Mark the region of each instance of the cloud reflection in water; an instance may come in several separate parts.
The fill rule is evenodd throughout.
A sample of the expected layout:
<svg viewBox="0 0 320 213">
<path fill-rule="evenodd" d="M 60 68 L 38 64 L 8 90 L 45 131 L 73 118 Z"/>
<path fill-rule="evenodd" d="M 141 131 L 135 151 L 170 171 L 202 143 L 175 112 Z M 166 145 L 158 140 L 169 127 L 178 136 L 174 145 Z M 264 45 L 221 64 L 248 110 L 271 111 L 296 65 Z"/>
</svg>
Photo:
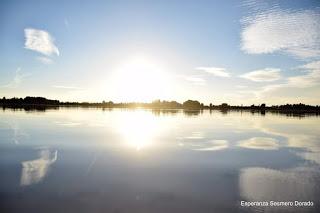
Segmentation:
<svg viewBox="0 0 320 213">
<path fill-rule="evenodd" d="M 213 140 L 203 143 L 201 143 L 197 146 L 195 147 L 198 147 L 192 150 L 201 151 L 215 151 L 224 149 L 228 148 L 228 141 L 226 140 Z"/>
<path fill-rule="evenodd" d="M 267 201 L 271 200 L 276 201 L 306 201 L 310 200 L 315 202 L 316 193 L 319 189 L 318 183 L 320 175 L 318 168 L 310 167 L 297 167 L 290 169 L 278 170 L 266 168 L 254 167 L 249 168 L 241 169 L 239 180 L 240 193 L 243 198 L 247 200 L 254 201 Z"/>
<path fill-rule="evenodd" d="M 273 138 L 263 137 L 254 137 L 247 140 L 243 140 L 239 142 L 238 146 L 245 148 L 254 149 L 271 150 L 275 150 L 279 148 L 279 145 L 277 140 Z"/>
<path fill-rule="evenodd" d="M 39 158 L 34 160 L 24 161 L 22 163 L 22 172 L 21 176 L 20 185 L 25 186 L 37 183 L 41 181 L 46 175 L 50 167 L 57 159 L 57 150 L 51 151 L 48 149 L 44 149 L 39 151 Z"/>
</svg>

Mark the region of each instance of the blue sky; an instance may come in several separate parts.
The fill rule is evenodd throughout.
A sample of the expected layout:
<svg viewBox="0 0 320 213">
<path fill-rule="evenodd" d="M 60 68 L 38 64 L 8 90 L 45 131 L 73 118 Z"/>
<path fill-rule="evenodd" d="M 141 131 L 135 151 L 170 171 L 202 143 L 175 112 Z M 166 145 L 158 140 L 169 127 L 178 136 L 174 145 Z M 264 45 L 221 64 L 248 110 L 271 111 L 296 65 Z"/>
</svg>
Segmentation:
<svg viewBox="0 0 320 213">
<path fill-rule="evenodd" d="M 253 0 L 239 1 L 148 1 L 0 1 L 0 95 L 9 97 L 42 96 L 63 100 L 78 101 L 100 101 L 104 100 L 123 101 L 150 101 L 158 98 L 162 99 L 183 101 L 187 99 L 197 99 L 205 103 L 258 104 L 263 102 L 268 104 L 297 103 L 320 104 L 320 1 L 302 1 L 298 0 L 278 1 L 257 1 Z"/>
</svg>

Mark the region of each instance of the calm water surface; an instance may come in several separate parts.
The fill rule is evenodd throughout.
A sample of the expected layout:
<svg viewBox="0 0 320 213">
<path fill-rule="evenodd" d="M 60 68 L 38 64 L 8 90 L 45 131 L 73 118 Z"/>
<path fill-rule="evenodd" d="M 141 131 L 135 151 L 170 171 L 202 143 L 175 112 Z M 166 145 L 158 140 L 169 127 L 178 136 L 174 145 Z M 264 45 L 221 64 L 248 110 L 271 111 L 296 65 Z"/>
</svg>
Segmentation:
<svg viewBox="0 0 320 213">
<path fill-rule="evenodd" d="M 5 110 L 0 112 L 0 212 L 112 212 L 116 213 L 173 212 L 287 212 L 317 212 L 319 207 L 320 191 L 320 118 L 315 116 L 293 117 L 268 113 L 266 115 L 236 112 L 222 113 L 218 111 L 191 112 L 175 111 L 79 109 L 75 108 L 33 112 Z M 313 201 L 314 207 L 241 207 L 240 201 Z"/>
</svg>

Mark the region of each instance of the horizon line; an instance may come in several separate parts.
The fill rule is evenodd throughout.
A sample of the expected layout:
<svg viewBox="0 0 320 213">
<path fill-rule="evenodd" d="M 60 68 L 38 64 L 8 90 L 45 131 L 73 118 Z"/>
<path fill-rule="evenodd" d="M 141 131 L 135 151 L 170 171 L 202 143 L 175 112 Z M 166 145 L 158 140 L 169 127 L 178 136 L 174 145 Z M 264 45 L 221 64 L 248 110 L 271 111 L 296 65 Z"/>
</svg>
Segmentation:
<svg viewBox="0 0 320 213">
<path fill-rule="evenodd" d="M 320 105 L 320 104 L 310 105 L 311 104 L 306 104 L 302 102 L 296 103 L 289 103 L 275 104 L 269 105 L 268 106 L 266 102 L 262 102 L 259 104 L 251 104 L 247 105 L 243 104 L 237 105 L 230 104 L 226 102 L 223 102 L 219 104 L 213 104 L 211 101 L 208 105 L 202 102 L 195 99 L 188 99 L 180 103 L 180 102 L 175 100 L 155 99 L 151 101 L 147 102 L 139 101 L 131 101 L 125 102 L 119 101 L 121 102 L 115 102 L 111 100 L 93 101 L 62 101 L 58 99 L 49 99 L 45 97 L 41 96 L 25 96 L 24 98 L 20 97 L 15 97 L 8 98 L 4 95 L 0 100 L 18 99 L 35 98 L 43 98 L 49 101 L 58 101 L 60 105 L 61 104 L 68 104 L 66 103 L 75 104 L 155 104 L 155 102 L 162 103 L 166 102 L 170 103 L 175 102 L 182 105 L 186 102 L 189 101 L 195 101 L 200 103 L 203 107 L 207 107 L 211 105 L 214 106 L 219 106 L 226 105 L 229 107 L 234 107 L 232 106 L 239 107 L 250 107 L 255 106 L 255 107 L 264 105 L 266 107 L 271 106 L 275 106 L 296 105 L 301 105 L 319 107 Z"/>
</svg>

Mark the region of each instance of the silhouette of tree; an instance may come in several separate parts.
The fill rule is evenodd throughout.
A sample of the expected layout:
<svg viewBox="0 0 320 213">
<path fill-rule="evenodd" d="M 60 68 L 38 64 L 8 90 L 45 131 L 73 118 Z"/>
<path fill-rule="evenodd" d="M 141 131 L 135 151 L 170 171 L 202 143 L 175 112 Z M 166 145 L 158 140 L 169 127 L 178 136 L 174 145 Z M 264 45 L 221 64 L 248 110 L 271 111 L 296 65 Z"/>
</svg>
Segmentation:
<svg viewBox="0 0 320 213">
<path fill-rule="evenodd" d="M 229 105 L 227 103 L 223 103 L 219 106 L 223 109 L 225 109 L 229 108 Z"/>
<path fill-rule="evenodd" d="M 201 105 L 199 101 L 192 100 L 188 100 L 183 103 L 183 107 L 189 109 L 200 109 L 201 107 Z"/>
<path fill-rule="evenodd" d="M 187 100 L 182 104 L 176 101 L 162 101 L 158 99 L 150 103 L 139 103 L 135 102 L 127 103 L 115 103 L 111 101 L 105 101 L 93 103 L 87 102 L 61 102 L 58 100 L 53 100 L 47 99 L 43 97 L 32 97 L 28 96 L 24 98 L 5 98 L 7 97 L 0 98 L 0 105 L 4 108 L 8 107 L 16 109 L 17 108 L 22 108 L 30 110 L 37 108 L 42 109 L 49 107 L 69 106 L 90 107 L 113 108 L 134 108 L 139 107 L 155 109 L 168 109 L 172 110 L 181 109 L 193 110 L 212 109 L 219 109 L 224 111 L 233 110 L 251 110 L 252 113 L 259 111 L 264 114 L 266 110 L 267 111 L 276 112 L 290 114 L 297 113 L 295 114 L 308 113 L 315 113 L 318 115 L 320 112 L 320 106 L 314 106 L 302 104 L 303 103 L 296 104 L 274 105 L 268 107 L 264 102 L 260 105 L 242 106 L 231 106 L 226 103 L 222 103 L 221 105 L 215 106 L 211 103 L 207 106 L 200 102 L 196 100 Z"/>
</svg>

